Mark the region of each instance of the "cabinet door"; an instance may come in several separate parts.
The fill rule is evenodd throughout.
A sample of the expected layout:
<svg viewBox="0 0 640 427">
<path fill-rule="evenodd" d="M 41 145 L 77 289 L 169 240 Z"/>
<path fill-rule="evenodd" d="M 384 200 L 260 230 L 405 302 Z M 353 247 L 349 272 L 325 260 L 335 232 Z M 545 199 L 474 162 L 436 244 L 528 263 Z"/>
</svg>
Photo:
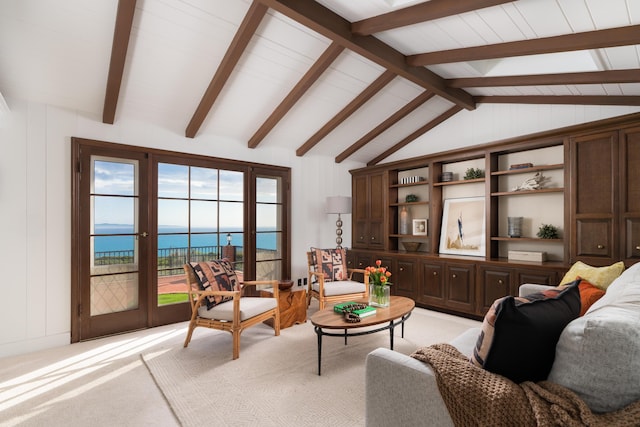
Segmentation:
<svg viewBox="0 0 640 427">
<path fill-rule="evenodd" d="M 443 264 L 426 262 L 420 262 L 421 272 L 421 279 L 419 283 L 418 290 L 417 301 L 423 304 L 441 307 L 445 307 L 444 269 Z"/>
<path fill-rule="evenodd" d="M 353 225 L 352 238 L 352 244 L 354 248 L 384 249 L 385 236 L 384 232 L 385 192 L 385 185 L 384 172 L 378 172 L 374 174 L 354 176 L 352 184 L 352 193 L 354 200 L 354 210 L 352 220 Z"/>
<path fill-rule="evenodd" d="M 478 287 L 478 307 L 477 314 L 484 315 L 496 299 L 513 294 L 513 272 L 509 269 L 481 268 L 480 273 Z"/>
<path fill-rule="evenodd" d="M 416 260 L 403 259 L 399 259 L 396 263 L 391 279 L 393 284 L 392 291 L 394 295 L 403 296 L 414 299 L 416 298 L 416 294 L 415 290 L 417 282 L 415 276 L 417 272 L 416 266 Z"/>
<path fill-rule="evenodd" d="M 571 167 L 572 193 L 571 201 L 572 231 L 571 258 L 575 260 L 580 259 L 587 263 L 604 265 L 614 262 L 618 256 L 617 240 L 615 239 L 617 220 L 618 158 L 617 132 L 605 132 L 571 139 L 572 162 Z"/>
<path fill-rule="evenodd" d="M 474 295 L 475 289 L 475 269 L 473 265 L 461 264 L 448 264 L 446 266 L 446 280 L 445 284 L 446 290 L 446 306 L 456 310 L 471 313 L 475 311 L 474 303 L 475 301 Z"/>
<path fill-rule="evenodd" d="M 369 196 L 369 236 L 368 247 L 380 249 L 384 247 L 384 215 L 386 203 L 384 197 L 386 186 L 383 173 L 369 175 Z"/>
<path fill-rule="evenodd" d="M 640 261 L 640 166 L 640 127 L 622 130 L 621 133 L 621 166 L 620 170 L 621 176 L 621 204 L 622 229 L 620 234 L 622 239 L 621 246 L 621 251 L 622 257 L 627 265 Z"/>
<path fill-rule="evenodd" d="M 353 177 L 352 193 L 354 202 L 354 210 L 352 214 L 353 225 L 352 240 L 353 247 L 358 248 L 367 248 L 368 219 L 368 180 L 366 175 Z"/>
</svg>

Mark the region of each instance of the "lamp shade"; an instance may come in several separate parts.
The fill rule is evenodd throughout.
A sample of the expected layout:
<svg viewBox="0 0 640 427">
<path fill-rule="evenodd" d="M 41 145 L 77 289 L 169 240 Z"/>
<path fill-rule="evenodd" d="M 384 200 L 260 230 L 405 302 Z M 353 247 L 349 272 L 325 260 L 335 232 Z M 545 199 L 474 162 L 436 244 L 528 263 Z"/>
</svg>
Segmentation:
<svg viewBox="0 0 640 427">
<path fill-rule="evenodd" d="M 341 196 L 331 196 L 326 198 L 326 213 L 333 214 L 346 214 L 351 213 L 352 202 L 351 201 L 351 197 Z"/>
</svg>

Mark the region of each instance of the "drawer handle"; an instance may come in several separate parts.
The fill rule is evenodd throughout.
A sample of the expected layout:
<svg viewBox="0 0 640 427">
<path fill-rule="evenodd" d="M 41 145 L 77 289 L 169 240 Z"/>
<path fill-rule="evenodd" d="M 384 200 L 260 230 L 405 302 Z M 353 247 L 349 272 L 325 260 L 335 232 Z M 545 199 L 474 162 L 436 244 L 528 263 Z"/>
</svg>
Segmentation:
<svg viewBox="0 0 640 427">
<path fill-rule="evenodd" d="M 498 282 L 498 284 L 503 284 L 503 280 L 501 279 L 499 279 Z"/>
<path fill-rule="evenodd" d="M 640 246 L 636 246 L 635 250 L 636 248 L 636 250 L 640 250 Z"/>
<path fill-rule="evenodd" d="M 371 239 L 373 242 L 375 239 L 375 237 L 372 236 Z"/>
<path fill-rule="evenodd" d="M 456 278 L 457 277 L 455 273 L 454 275 L 453 273 L 452 278 Z"/>
<path fill-rule="evenodd" d="M 604 245 L 598 244 L 597 247 L 597 249 L 604 249 Z"/>
<path fill-rule="evenodd" d="M 437 272 L 434 271 L 433 274 L 433 276 L 437 276 Z"/>
<path fill-rule="evenodd" d="M 404 269 L 402 268 L 398 269 L 401 271 L 404 271 Z"/>
</svg>

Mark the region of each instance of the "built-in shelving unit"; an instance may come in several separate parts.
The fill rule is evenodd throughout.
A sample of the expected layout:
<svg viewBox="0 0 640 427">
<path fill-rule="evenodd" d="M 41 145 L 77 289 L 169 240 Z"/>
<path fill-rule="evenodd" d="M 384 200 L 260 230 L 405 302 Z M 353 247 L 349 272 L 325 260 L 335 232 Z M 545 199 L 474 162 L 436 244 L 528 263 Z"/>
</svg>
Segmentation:
<svg viewBox="0 0 640 427">
<path fill-rule="evenodd" d="M 557 284 L 572 263 L 579 260 L 596 265 L 606 265 L 621 259 L 627 264 L 640 261 L 640 204 L 636 185 L 640 172 L 635 166 L 640 158 L 640 113 L 627 117 L 610 119 L 594 124 L 586 124 L 500 142 L 353 170 L 354 206 L 364 206 L 353 215 L 354 250 L 347 253 L 353 265 L 368 265 L 376 259 L 382 259 L 394 274 L 392 293 L 413 298 L 419 306 L 475 316 L 483 316 L 496 298 L 516 294 L 520 283 Z M 439 254 L 439 245 L 445 207 L 447 200 L 480 197 L 485 200 L 484 256 Z M 427 235 L 414 235 L 400 230 L 400 214 L 405 208 L 411 211 L 412 219 L 427 219 Z M 508 256 L 515 251 L 546 253 L 546 262 L 521 261 Z M 523 217 L 520 237 L 509 237 L 509 217 Z M 545 239 L 536 236 L 544 224 L 558 228 L 559 238 Z M 516 190 L 530 187 L 528 181 L 537 174 L 543 175 L 538 189 Z M 403 250 L 402 242 L 418 242 L 422 245 L 417 252 Z M 382 231 L 372 238 L 358 230 L 376 230 L 380 222 Z M 407 202 L 405 197 L 410 194 L 417 195 L 418 201 Z M 378 212 L 381 204 L 383 215 L 374 216 L 371 212 Z M 386 192 L 380 200 L 371 196 Z M 357 239 L 361 234 L 366 236 L 363 244 Z M 483 174 L 482 178 L 462 179 Z"/>
</svg>

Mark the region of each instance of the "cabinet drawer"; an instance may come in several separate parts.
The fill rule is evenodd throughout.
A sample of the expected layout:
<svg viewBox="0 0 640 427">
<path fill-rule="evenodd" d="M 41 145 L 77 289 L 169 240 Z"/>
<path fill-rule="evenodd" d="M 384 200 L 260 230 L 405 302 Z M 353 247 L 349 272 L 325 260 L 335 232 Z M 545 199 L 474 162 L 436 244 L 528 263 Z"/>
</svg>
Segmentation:
<svg viewBox="0 0 640 427">
<path fill-rule="evenodd" d="M 612 232 L 613 230 L 612 219 L 608 218 L 599 218 L 594 219 L 579 219 L 576 221 L 577 257 L 594 257 L 613 260 L 614 247 L 612 243 L 613 239 Z"/>
</svg>

